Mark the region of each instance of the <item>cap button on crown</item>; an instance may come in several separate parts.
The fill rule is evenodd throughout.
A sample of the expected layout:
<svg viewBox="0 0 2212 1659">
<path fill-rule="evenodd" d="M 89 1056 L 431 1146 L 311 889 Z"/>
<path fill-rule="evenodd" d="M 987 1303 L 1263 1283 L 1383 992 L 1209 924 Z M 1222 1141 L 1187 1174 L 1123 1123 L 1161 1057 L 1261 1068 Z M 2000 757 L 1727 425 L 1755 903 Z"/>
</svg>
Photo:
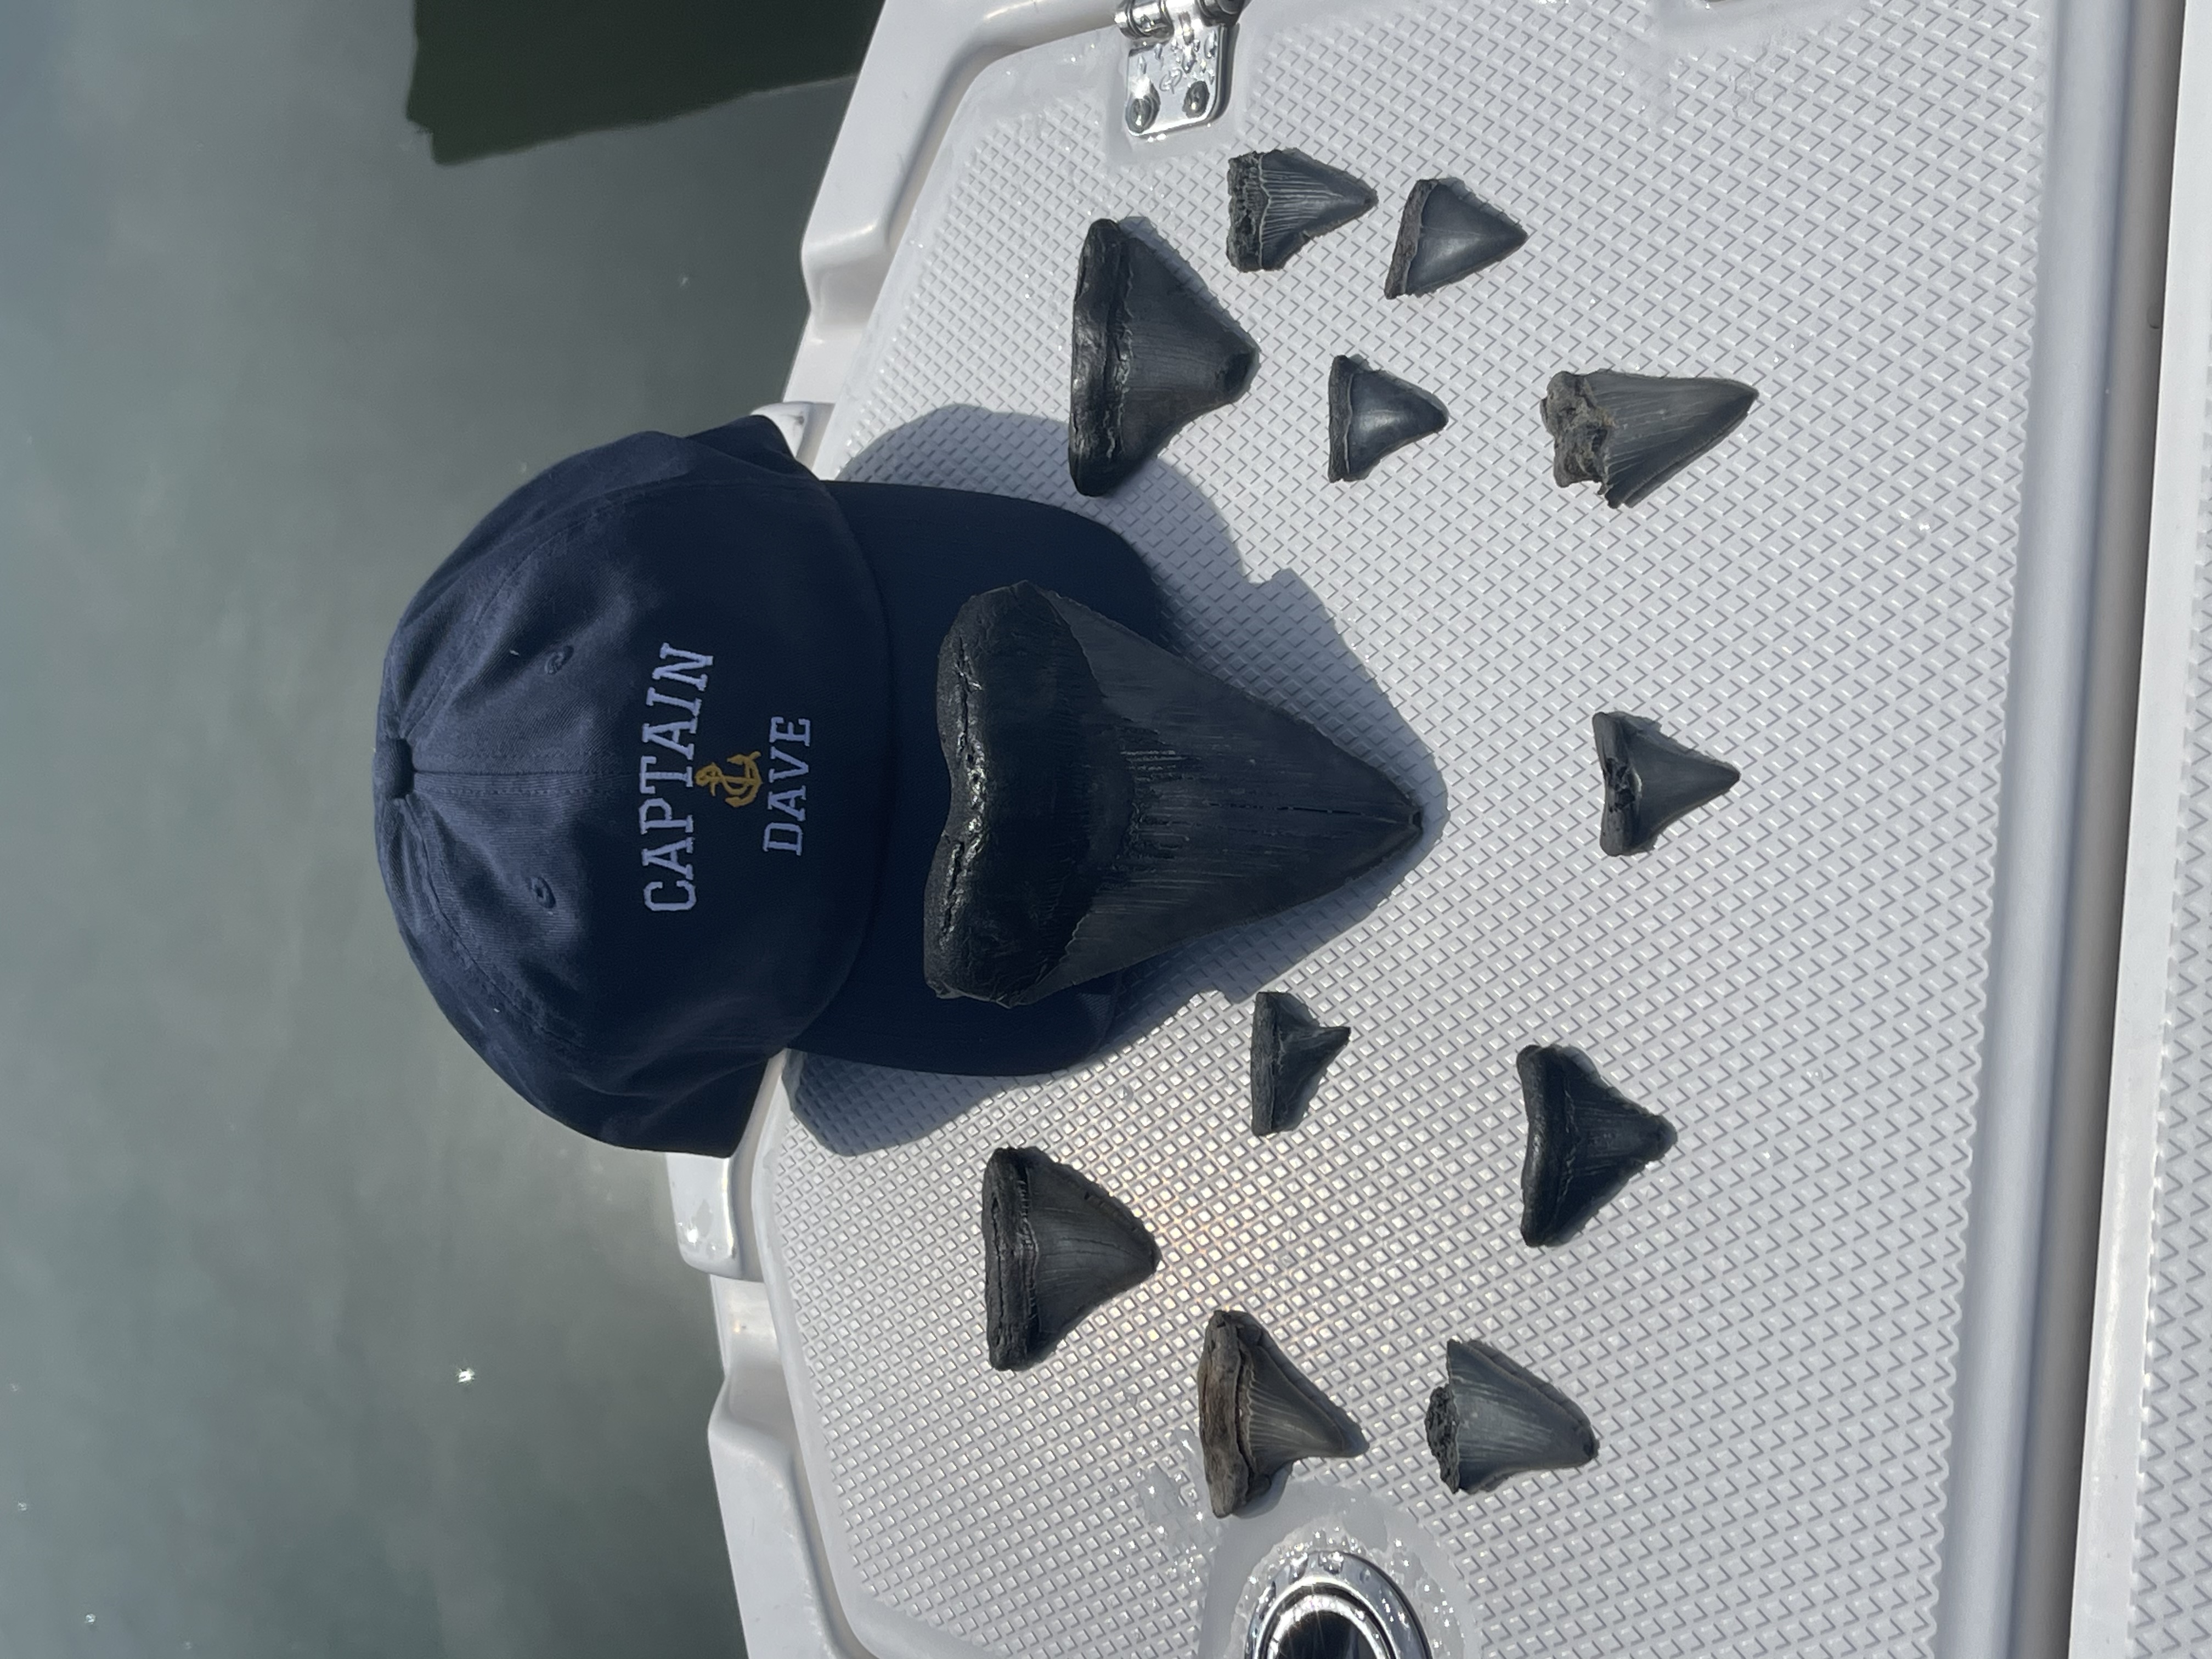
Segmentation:
<svg viewBox="0 0 2212 1659">
<path fill-rule="evenodd" d="M 411 748 L 404 738 L 390 738 L 378 741 L 374 764 L 374 786 L 378 799 L 398 799 L 411 792 L 415 770 Z"/>
</svg>

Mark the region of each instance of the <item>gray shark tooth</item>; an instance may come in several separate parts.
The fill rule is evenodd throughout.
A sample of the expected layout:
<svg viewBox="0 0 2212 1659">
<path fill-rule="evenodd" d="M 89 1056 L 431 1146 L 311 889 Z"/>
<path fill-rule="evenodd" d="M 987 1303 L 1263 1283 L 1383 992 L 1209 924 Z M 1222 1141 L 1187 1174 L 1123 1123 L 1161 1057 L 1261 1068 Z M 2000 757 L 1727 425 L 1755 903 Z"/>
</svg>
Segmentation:
<svg viewBox="0 0 2212 1659">
<path fill-rule="evenodd" d="M 1329 428 L 1328 477 L 1334 482 L 1364 479 L 1378 462 L 1390 453 L 1442 429 L 1449 419 L 1445 409 L 1433 396 L 1385 372 L 1371 368 L 1358 359 L 1340 355 L 1332 364 L 1328 388 Z"/>
<path fill-rule="evenodd" d="M 1445 1486 L 1458 1492 L 1489 1491 L 1516 1474 L 1577 1467 L 1592 1461 L 1600 1445 L 1587 1417 L 1559 1392 L 1488 1345 L 1453 1340 L 1447 1343 L 1447 1384 L 1432 1391 L 1425 1419 L 1426 1438 Z"/>
<path fill-rule="evenodd" d="M 1081 253 L 1074 303 L 1068 453 L 1070 477 L 1084 495 L 1104 495 L 1118 487 L 1187 422 L 1239 398 L 1249 384 L 1257 350 L 1203 294 L 1188 285 L 1158 251 L 1115 222 L 1102 219 L 1091 224 Z"/>
<path fill-rule="evenodd" d="M 1668 1121 L 1635 1104 L 1605 1084 L 1585 1057 L 1568 1048 L 1531 1045 L 1522 1049 L 1516 1061 L 1528 1124 L 1523 1167 L 1522 1235 L 1529 1246 L 1555 1245 L 1569 1240 L 1636 1174 L 1673 1148 L 1676 1133 Z"/>
<path fill-rule="evenodd" d="M 1410 192 L 1402 214 L 1398 238 L 1385 280 L 1385 297 L 1425 294 L 1456 282 L 1510 256 L 1527 242 L 1528 232 L 1496 208 L 1477 198 L 1455 179 L 1432 179 L 1418 181 Z"/>
<path fill-rule="evenodd" d="M 1063 1336 L 1092 1310 L 1149 1277 L 1158 1266 L 1158 1252 L 1152 1238 L 1127 1207 L 1086 1178 L 1034 1148 L 1000 1148 L 986 1165 L 981 1221 L 985 1244 L 987 1328 L 991 1364 L 1000 1370 L 1024 1369 L 1043 1358 Z"/>
<path fill-rule="evenodd" d="M 1554 441 L 1554 478 L 1562 488 L 1583 480 L 1600 483 L 1610 507 L 1634 506 L 1736 428 L 1758 398 L 1755 388 L 1729 379 L 1652 377 L 1602 370 L 1584 374 L 1557 373 L 1549 383 L 1540 413 Z"/>
<path fill-rule="evenodd" d="M 1229 255 L 1237 270 L 1248 272 L 1279 270 L 1312 240 L 1351 222 L 1375 207 L 1376 194 L 1361 179 L 1291 149 L 1238 155 L 1229 161 L 1230 222 Z"/>
<path fill-rule="evenodd" d="M 1201 1445 L 1211 1504 L 1217 1517 L 1236 1513 L 1266 1489 L 1279 1469 L 1303 1458 L 1353 1455 L 1361 1449 L 1360 1437 L 1346 1415 L 1285 1358 L 1257 1321 L 1240 1310 L 1224 1310 L 1215 1311 L 1206 1328 L 1198 1378 Z"/>
<path fill-rule="evenodd" d="M 1255 1134 L 1267 1135 L 1296 1127 L 1310 1101 L 1324 1070 L 1346 1044 L 1351 1034 L 1349 1027 L 1320 1025 L 1294 996 L 1265 990 L 1255 997 L 1250 1064 L 1252 1123 Z"/>
<path fill-rule="evenodd" d="M 1618 712 L 1601 712 L 1593 716 L 1593 730 L 1603 780 L 1604 798 L 1601 822 L 1601 849 L 1606 855 L 1626 856 L 1648 850 L 1667 828 L 1688 813 L 1728 793 L 1741 778 L 1736 768 L 1698 753 L 1669 738 L 1650 720 Z"/>
<path fill-rule="evenodd" d="M 951 785 L 949 811 L 924 895 L 923 974 L 938 993 L 1018 1006 L 1115 972 L 1189 939 L 1315 899 L 1411 847 L 1421 834 L 1419 807 L 1390 781 L 1301 721 L 1240 691 L 1074 601 L 1024 582 L 973 597 L 961 609 L 939 651 L 936 719 Z"/>
</svg>

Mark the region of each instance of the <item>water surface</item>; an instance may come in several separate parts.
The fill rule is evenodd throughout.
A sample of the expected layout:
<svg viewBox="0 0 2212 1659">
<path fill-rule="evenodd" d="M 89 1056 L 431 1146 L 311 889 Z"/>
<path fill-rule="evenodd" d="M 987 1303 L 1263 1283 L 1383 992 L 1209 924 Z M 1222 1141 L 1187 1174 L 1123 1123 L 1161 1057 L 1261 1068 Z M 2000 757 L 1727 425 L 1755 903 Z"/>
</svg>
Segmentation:
<svg viewBox="0 0 2212 1659">
<path fill-rule="evenodd" d="M 58 0 L 0 9 L 0 1659 L 183 1654 L 327 1659 L 596 1659 L 741 1650 L 702 1433 L 719 1377 L 706 1285 L 677 1261 L 659 1159 L 599 1147 L 536 1116 L 465 1050 L 416 981 L 386 906 L 369 840 L 368 759 L 380 655 L 406 597 L 476 518 L 523 476 L 575 448 L 644 427 L 694 430 L 777 397 L 803 313 L 795 243 L 846 96 L 844 84 L 760 94 L 677 118 L 444 167 L 404 110 L 416 67 L 413 23 L 400 0 Z"/>
</svg>

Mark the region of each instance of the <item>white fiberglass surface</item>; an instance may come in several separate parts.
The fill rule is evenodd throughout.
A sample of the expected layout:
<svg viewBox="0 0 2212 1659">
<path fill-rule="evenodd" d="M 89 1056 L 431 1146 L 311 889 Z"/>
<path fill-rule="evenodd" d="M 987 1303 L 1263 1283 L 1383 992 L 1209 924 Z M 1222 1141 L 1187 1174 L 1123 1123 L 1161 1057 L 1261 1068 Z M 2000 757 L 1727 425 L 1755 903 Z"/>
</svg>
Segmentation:
<svg viewBox="0 0 2212 1659">
<path fill-rule="evenodd" d="M 1471 2 L 1255 10 L 1228 125 L 1149 152 L 1120 137 L 1113 38 L 1031 52 L 985 75 L 949 133 L 819 456 L 824 473 L 1016 493 L 1091 514 L 1126 535 L 1158 572 L 1186 652 L 1392 771 L 1421 798 L 1432 835 L 1407 869 L 1181 953 L 1145 979 L 1129 1039 L 1095 1064 L 1041 1082 L 941 1082 L 811 1060 L 757 1177 L 769 1279 L 831 1566 L 854 1629 L 884 1653 L 1222 1654 L 1249 1570 L 1283 1539 L 1329 1534 L 1392 1566 L 1445 1655 L 1924 1654 L 1936 1644 L 1959 1400 L 2000 869 L 1999 770 L 2017 639 L 2049 46 L 2046 24 L 2002 3 L 1774 5 L 1717 34 L 1705 9 Z M 1070 288 L 1085 228 L 1096 216 L 1143 220 L 1258 344 L 1261 367 L 1243 400 L 1190 426 L 1116 495 L 1079 499 L 1064 471 Z M 1038 1146 L 1114 1190 L 1153 1229 L 1164 1264 L 1027 1373 L 985 1364 L 977 1208 L 983 1162 L 998 1145 Z M 1216 1522 L 1197 1479 L 1194 1368 L 1214 1307 L 1251 1310 L 1366 1431 L 1361 1457 L 1300 1467 L 1265 1513 Z M 1555 486 L 1538 404 L 1553 372 L 1600 368 L 1744 380 L 1761 398 L 1736 434 L 1636 509 Z M 1574 1044 L 1680 1140 L 1568 1246 L 1534 1252 L 1517 1235 L 1522 1115 L 1512 1057 L 1527 1042 Z M 1497 1345 L 1578 1401 L 1603 1443 L 1595 1463 L 1464 1498 L 1441 1487 L 1420 1425 L 1452 1336 Z M 1744 777 L 1642 859 L 1601 856 L 1592 713 L 1644 714 Z M 1293 145 L 1372 183 L 1382 205 L 1273 273 L 1236 273 L 1224 252 L 1227 156 Z M 1386 301 L 1381 283 L 1407 188 L 1455 175 L 1530 229 L 1519 254 L 1437 295 Z M 1243 1093 L 1251 994 L 1286 988 L 1356 1034 L 1299 1130 L 1255 1142 Z M 1354 485 L 1326 480 L 1326 381 L 1343 351 L 1432 392 L 1451 423 Z"/>
</svg>

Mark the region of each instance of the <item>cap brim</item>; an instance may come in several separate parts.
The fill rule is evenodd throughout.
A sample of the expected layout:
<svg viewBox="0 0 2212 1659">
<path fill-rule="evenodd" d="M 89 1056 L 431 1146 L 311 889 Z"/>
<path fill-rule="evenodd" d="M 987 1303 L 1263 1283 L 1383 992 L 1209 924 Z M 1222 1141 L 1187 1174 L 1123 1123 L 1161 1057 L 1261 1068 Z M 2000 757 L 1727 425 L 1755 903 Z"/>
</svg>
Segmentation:
<svg viewBox="0 0 2212 1659">
<path fill-rule="evenodd" d="M 927 1072 L 997 1076 L 1058 1071 L 1093 1054 L 1109 1033 L 1118 985 L 1112 978 L 1074 988 L 1019 1008 L 936 995 L 922 976 L 923 891 L 950 803 L 950 786 L 935 723 L 935 685 L 939 648 L 962 605 L 976 593 L 1029 580 L 1085 605 L 1151 640 L 1161 637 L 1159 596 L 1139 557 L 1116 533 L 1081 515 L 1039 503 L 961 491 L 893 484 L 830 482 L 827 487 L 876 577 L 889 635 L 893 779 L 890 820 L 874 912 L 843 988 L 793 1047 L 838 1058 Z"/>
</svg>

